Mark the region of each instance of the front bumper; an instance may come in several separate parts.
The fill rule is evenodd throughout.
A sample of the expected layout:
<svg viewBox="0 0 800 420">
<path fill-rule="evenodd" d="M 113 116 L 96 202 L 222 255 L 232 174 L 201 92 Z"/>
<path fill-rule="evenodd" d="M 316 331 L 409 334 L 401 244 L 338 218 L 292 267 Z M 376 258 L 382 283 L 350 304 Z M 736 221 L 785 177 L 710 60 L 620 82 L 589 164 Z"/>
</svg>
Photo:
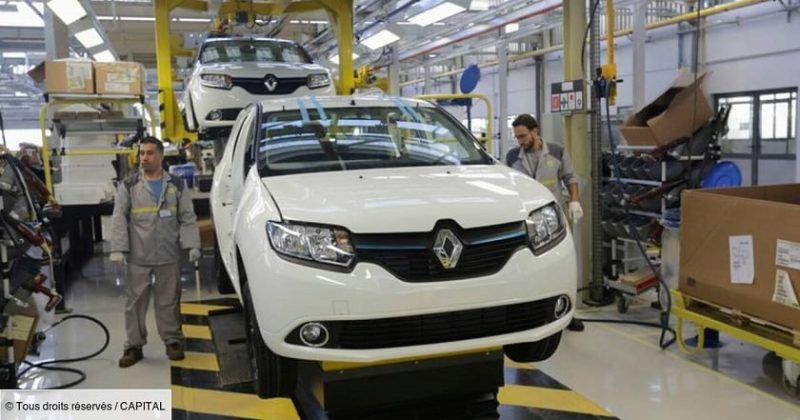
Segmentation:
<svg viewBox="0 0 800 420">
<path fill-rule="evenodd" d="M 577 267 L 572 237 L 568 235 L 562 242 L 541 256 L 536 256 L 527 248 L 518 250 L 499 272 L 484 277 L 428 283 L 410 283 L 399 280 L 377 265 L 360 262 L 350 274 L 323 270 L 290 262 L 278 257 L 267 243 L 261 247 L 242 247 L 243 259 L 262 336 L 270 349 L 280 355 L 296 359 L 365 362 L 430 355 L 456 351 L 465 351 L 508 344 L 537 341 L 561 331 L 572 319 L 573 309 L 560 319 L 529 329 L 476 338 L 389 347 L 352 349 L 313 347 L 287 342 L 287 337 L 300 326 L 308 322 L 339 322 L 355 320 L 372 320 L 473 310 L 521 304 L 563 295 L 568 295 L 574 309 L 577 278 Z"/>
<path fill-rule="evenodd" d="M 328 96 L 336 94 L 333 84 L 323 88 L 311 89 L 302 86 L 289 95 L 255 95 L 251 94 L 241 87 L 235 86 L 229 90 L 212 88 L 194 82 L 191 93 L 192 109 L 200 130 L 212 127 L 227 127 L 232 126 L 238 113 L 232 110 L 240 110 L 252 103 L 269 99 L 282 99 L 290 97 L 315 96 Z M 210 120 L 207 115 L 215 110 L 224 110 L 225 120 Z"/>
</svg>

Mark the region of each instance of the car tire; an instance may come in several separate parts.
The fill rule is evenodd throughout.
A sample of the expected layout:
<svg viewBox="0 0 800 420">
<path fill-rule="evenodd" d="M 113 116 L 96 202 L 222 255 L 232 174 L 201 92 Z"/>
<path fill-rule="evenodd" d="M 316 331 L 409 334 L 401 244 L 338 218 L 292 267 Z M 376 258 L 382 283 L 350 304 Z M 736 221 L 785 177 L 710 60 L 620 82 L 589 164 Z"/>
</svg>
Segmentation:
<svg viewBox="0 0 800 420">
<path fill-rule="evenodd" d="M 506 345 L 503 348 L 504 352 L 507 357 L 515 362 L 524 363 L 536 362 L 546 360 L 554 354 L 559 345 L 562 332 L 559 332 L 536 342 L 532 342 Z"/>
<path fill-rule="evenodd" d="M 261 335 L 249 290 L 249 286 L 246 282 L 243 286 L 243 298 L 245 306 L 245 325 L 248 343 L 248 350 L 253 378 L 253 390 L 261 399 L 280 397 L 289 397 L 293 396 L 298 377 L 296 360 L 280 356 L 272 352 L 266 345 Z"/>
<path fill-rule="evenodd" d="M 214 271 L 217 282 L 217 289 L 220 294 L 231 294 L 235 292 L 235 290 L 233 286 L 229 275 L 223 263 L 218 243 L 215 237 L 214 246 Z"/>
</svg>

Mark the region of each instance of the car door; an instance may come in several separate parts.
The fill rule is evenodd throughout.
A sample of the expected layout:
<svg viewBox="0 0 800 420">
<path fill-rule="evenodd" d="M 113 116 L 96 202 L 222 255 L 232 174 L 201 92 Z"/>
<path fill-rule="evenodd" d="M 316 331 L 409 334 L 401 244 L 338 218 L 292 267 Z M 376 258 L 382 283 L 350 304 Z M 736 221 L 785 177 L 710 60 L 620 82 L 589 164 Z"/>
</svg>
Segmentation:
<svg viewBox="0 0 800 420">
<path fill-rule="evenodd" d="M 221 258 L 229 273 L 236 273 L 233 237 L 233 224 L 237 199 L 236 191 L 241 192 L 243 178 L 235 175 L 242 169 L 237 167 L 236 151 L 239 144 L 246 142 L 246 131 L 252 135 L 252 130 L 244 130 L 248 123 L 252 124 L 254 113 L 254 106 L 250 106 L 240 113 L 232 129 L 227 146 L 219 163 L 215 170 L 211 194 L 211 207 L 217 242 Z"/>
</svg>

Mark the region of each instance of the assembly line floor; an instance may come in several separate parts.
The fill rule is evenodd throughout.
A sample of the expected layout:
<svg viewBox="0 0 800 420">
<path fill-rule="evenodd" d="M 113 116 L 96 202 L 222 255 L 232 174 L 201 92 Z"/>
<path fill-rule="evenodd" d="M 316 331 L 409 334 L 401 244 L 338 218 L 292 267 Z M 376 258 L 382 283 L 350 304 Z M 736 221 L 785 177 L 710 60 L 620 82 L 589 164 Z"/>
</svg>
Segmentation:
<svg viewBox="0 0 800 420">
<path fill-rule="evenodd" d="M 692 356 L 683 355 L 675 346 L 665 352 L 658 349 L 658 330 L 628 325 L 591 323 L 583 333 L 565 332 L 558 351 L 551 359 L 535 364 L 519 365 L 506 360 L 505 383 L 498 395 L 500 419 L 578 419 L 601 418 L 642 419 L 706 418 L 800 420 L 800 397 L 781 387 L 779 364 L 765 351 L 723 336 L 724 348 Z M 148 320 L 149 343 L 144 349 L 144 360 L 126 370 L 116 367 L 124 341 L 123 308 L 124 269 L 111 263 L 107 254 L 101 254 L 91 260 L 72 281 L 66 302 L 72 312 L 93 316 L 105 323 L 111 332 L 111 344 L 99 357 L 70 366 L 83 370 L 89 377 L 76 388 L 91 389 L 173 389 L 173 419 L 248 418 L 294 419 L 302 412 L 290 399 L 259 400 L 245 385 L 222 387 L 216 379 L 219 368 L 205 318 L 209 310 L 236 305 L 236 300 L 216 294 L 211 272 L 211 257 L 203 258 L 201 266 L 201 294 L 197 293 L 193 272 L 187 268 L 183 274 L 183 311 L 187 341 L 187 360 L 170 363 L 158 338 L 151 307 Z M 74 357 L 93 352 L 103 344 L 103 332 L 89 322 L 70 320 L 49 331 L 40 349 L 40 357 L 28 357 L 32 360 Z M 615 306 L 579 310 L 582 317 L 655 321 L 657 313 L 644 304 L 634 305 L 626 315 L 617 315 Z M 30 375 L 23 383 L 23 388 L 43 388 L 73 379 L 69 374 L 42 372 Z M 39 323 L 40 330 L 52 322 L 53 316 L 48 314 Z"/>
</svg>

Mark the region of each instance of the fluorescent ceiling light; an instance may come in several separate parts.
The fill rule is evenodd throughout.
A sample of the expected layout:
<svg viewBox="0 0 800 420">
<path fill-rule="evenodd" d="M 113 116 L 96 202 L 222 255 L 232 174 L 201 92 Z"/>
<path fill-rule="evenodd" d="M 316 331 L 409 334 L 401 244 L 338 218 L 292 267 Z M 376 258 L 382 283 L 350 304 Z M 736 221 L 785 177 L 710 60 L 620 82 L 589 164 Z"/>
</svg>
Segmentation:
<svg viewBox="0 0 800 420">
<path fill-rule="evenodd" d="M 75 36 L 82 45 L 86 48 L 90 48 L 94 47 L 103 43 L 104 41 L 102 37 L 96 28 L 92 27 L 83 31 L 75 33 Z"/>
<path fill-rule="evenodd" d="M 156 19 L 153 17 L 137 17 L 131 16 L 125 17 L 127 16 L 123 16 L 118 18 L 120 19 L 118 20 L 125 21 L 153 21 Z"/>
<path fill-rule="evenodd" d="M 26 58 L 27 54 L 24 52 L 3 52 L 2 55 L 3 58 L 22 58 L 22 59 Z"/>
<path fill-rule="evenodd" d="M 97 19 L 100 21 L 111 21 L 115 20 L 115 17 L 111 16 L 97 16 Z"/>
<path fill-rule="evenodd" d="M 339 55 L 338 54 L 331 56 L 329 59 L 331 62 L 338 65 L 339 63 Z M 352 53 L 352 59 L 355 60 L 360 57 L 359 56 L 359 55 L 355 53 Z"/>
<path fill-rule="evenodd" d="M 111 51 L 107 49 L 95 54 L 94 55 L 94 59 L 99 62 L 112 62 L 116 61 L 115 57 L 114 56 L 111 52 Z"/>
<path fill-rule="evenodd" d="M 490 5 L 490 0 L 472 0 L 469 7 L 470 10 L 479 11 L 484 11 L 489 9 L 491 4 Z"/>
<path fill-rule="evenodd" d="M 384 29 L 361 41 L 363 45 L 373 50 L 376 50 L 399 40 L 400 38 L 398 35 L 392 32 L 387 29 Z"/>
<path fill-rule="evenodd" d="M 87 15 L 86 11 L 78 0 L 52 0 L 47 3 L 47 6 L 64 24 L 68 25 L 78 20 Z"/>
<path fill-rule="evenodd" d="M 517 23 L 512 23 L 505 25 L 504 30 L 504 31 L 507 35 L 509 33 L 516 32 L 518 29 L 519 31 L 519 24 Z"/>
<path fill-rule="evenodd" d="M 181 22 L 189 22 L 202 23 L 206 23 L 211 22 L 211 18 L 186 18 L 183 17 L 179 18 L 180 23 Z"/>
<path fill-rule="evenodd" d="M 411 22 L 424 27 L 448 18 L 466 10 L 465 8 L 450 2 L 444 2 L 436 6 L 420 13 L 408 19 Z"/>
</svg>

